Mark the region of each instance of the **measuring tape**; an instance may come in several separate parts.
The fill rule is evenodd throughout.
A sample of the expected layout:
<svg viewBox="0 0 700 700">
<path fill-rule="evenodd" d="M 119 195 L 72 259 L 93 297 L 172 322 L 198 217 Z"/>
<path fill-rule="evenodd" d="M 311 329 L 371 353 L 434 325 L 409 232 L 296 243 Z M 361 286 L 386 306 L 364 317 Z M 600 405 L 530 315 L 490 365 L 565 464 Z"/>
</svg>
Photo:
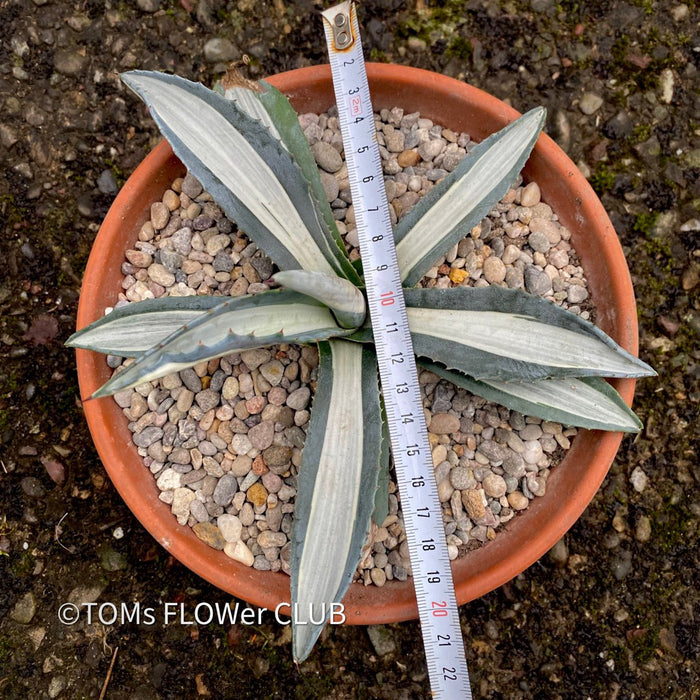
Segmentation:
<svg viewBox="0 0 700 700">
<path fill-rule="evenodd" d="M 405 527 L 433 698 L 472 699 L 468 673 L 439 499 L 433 473 L 433 463 L 420 394 L 414 353 L 409 329 L 379 151 L 372 108 L 355 7 L 349 0 L 322 12 L 354 209 L 385 408 Z"/>
</svg>

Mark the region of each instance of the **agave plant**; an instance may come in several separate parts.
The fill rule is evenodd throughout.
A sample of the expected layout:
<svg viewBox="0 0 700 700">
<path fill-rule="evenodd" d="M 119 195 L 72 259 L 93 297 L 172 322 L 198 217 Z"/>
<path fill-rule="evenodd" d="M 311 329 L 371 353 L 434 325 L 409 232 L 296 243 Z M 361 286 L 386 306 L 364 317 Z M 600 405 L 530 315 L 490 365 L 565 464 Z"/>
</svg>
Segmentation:
<svg viewBox="0 0 700 700">
<path fill-rule="evenodd" d="M 144 101 L 178 157 L 202 183 L 226 213 L 281 269 L 274 279 L 282 288 L 244 298 L 188 297 L 147 300 L 120 308 L 75 334 L 69 345 L 135 359 L 90 397 L 103 397 L 226 354 L 276 343 L 317 343 L 320 357 L 318 380 L 299 474 L 292 542 L 291 567 L 292 602 L 296 609 L 293 648 L 296 661 L 306 659 L 323 627 L 324 612 L 342 600 L 359 562 L 372 518 L 381 526 L 386 515 L 389 452 L 361 267 L 346 255 L 311 152 L 291 105 L 281 93 L 265 82 L 225 81 L 220 93 L 174 76 L 136 70 L 121 77 Z M 541 108 L 533 110 L 478 145 L 400 221 L 394 233 L 414 347 L 419 363 L 455 385 L 521 413 L 579 427 L 637 432 L 640 421 L 603 377 L 637 377 L 654 374 L 651 368 L 619 347 L 597 327 L 549 302 L 521 291 L 496 287 L 435 289 L 415 287 L 434 262 L 477 225 L 506 192 L 525 163 L 543 125 L 545 113 Z"/>
</svg>

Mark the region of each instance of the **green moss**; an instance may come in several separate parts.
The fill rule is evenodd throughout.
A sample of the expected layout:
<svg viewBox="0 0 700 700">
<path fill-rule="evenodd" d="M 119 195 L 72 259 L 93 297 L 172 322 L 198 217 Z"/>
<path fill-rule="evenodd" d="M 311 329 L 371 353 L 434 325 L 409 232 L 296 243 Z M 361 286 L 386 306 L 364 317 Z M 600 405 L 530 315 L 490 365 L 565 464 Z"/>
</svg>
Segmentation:
<svg viewBox="0 0 700 700">
<path fill-rule="evenodd" d="M 10 415 L 8 410 L 0 410 L 0 434 L 4 432 L 10 425 Z"/>
<path fill-rule="evenodd" d="M 633 144 L 641 143 L 646 141 L 652 136 L 653 132 L 651 124 L 647 123 L 642 123 L 635 125 L 632 135 L 631 140 Z"/>
<path fill-rule="evenodd" d="M 609 168 L 607 164 L 601 161 L 597 164 L 596 169 L 589 179 L 592 186 L 599 195 L 611 190 L 615 181 L 615 173 Z"/>
<path fill-rule="evenodd" d="M 629 662 L 627 648 L 621 644 L 615 644 L 608 648 L 608 655 L 615 665 L 615 671 L 619 673 L 625 673 L 629 671 Z"/>
<path fill-rule="evenodd" d="M 673 503 L 667 498 L 663 508 L 655 512 L 651 518 L 654 537 L 660 548 L 666 554 L 673 554 L 688 543 L 690 532 L 694 524 L 694 518 L 691 512 L 682 503 Z"/>
<path fill-rule="evenodd" d="M 369 56 L 370 61 L 374 62 L 385 63 L 390 62 L 386 55 L 384 51 L 373 47 L 370 51 Z"/>
<path fill-rule="evenodd" d="M 424 13 L 411 15 L 397 25 L 396 36 L 401 39 L 407 39 L 411 37 L 421 38 L 429 46 L 439 39 L 446 39 L 453 36 L 457 27 L 465 21 L 465 16 L 468 12 L 464 0 L 449 0 L 437 7 L 431 8 Z M 453 39 L 449 39 L 448 48 L 454 43 L 454 50 L 458 51 L 464 48 L 463 42 L 468 44 L 458 37 Z"/>
<path fill-rule="evenodd" d="M 18 206 L 13 195 L 9 194 L 2 194 L 0 197 L 0 214 L 5 223 L 5 228 L 8 230 L 16 224 L 21 223 L 24 218 L 25 210 Z"/>
<path fill-rule="evenodd" d="M 645 14 L 649 15 L 653 13 L 653 0 L 632 0 L 632 4 L 643 9 Z"/>
<path fill-rule="evenodd" d="M 111 171 L 115 178 L 118 187 L 121 188 L 127 180 L 128 175 L 124 173 L 117 163 L 113 159 L 109 158 L 105 162 L 105 164 Z"/>
<path fill-rule="evenodd" d="M 457 58 L 461 60 L 466 60 L 472 55 L 472 46 L 470 42 L 462 37 L 457 36 L 451 40 L 445 52 L 446 57 L 451 58 Z"/>
<path fill-rule="evenodd" d="M 646 664 L 654 657 L 656 648 L 659 646 L 659 631 L 657 627 L 647 628 L 641 627 L 639 629 L 644 631 L 637 636 L 632 636 L 629 642 L 630 648 L 633 654 L 636 663 L 640 665 Z"/>
<path fill-rule="evenodd" d="M 163 8 L 166 15 L 170 17 L 174 17 L 178 14 L 179 8 L 179 3 L 175 0 L 166 0 L 164 8 Z"/>
<path fill-rule="evenodd" d="M 653 222 L 653 213 L 640 216 L 633 229 L 643 234 L 647 239 L 637 243 L 644 248 L 644 253 L 641 259 L 633 267 L 640 291 L 645 301 L 644 306 L 640 305 L 639 310 L 656 309 L 664 307 L 668 302 L 669 296 L 673 291 L 668 284 L 669 277 L 673 274 L 674 260 L 671 250 L 670 241 L 652 237 Z"/>
<path fill-rule="evenodd" d="M 633 225 L 633 231 L 645 237 L 650 237 L 653 229 L 658 219 L 658 212 L 643 212 L 637 216 Z"/>
<path fill-rule="evenodd" d="M 661 70 L 674 65 L 673 48 L 676 43 L 676 36 L 662 35 L 658 28 L 652 26 L 644 37 L 640 37 L 639 41 L 633 41 L 632 35 L 624 34 L 616 38 L 611 47 L 610 58 L 607 62 L 607 67 L 611 74 L 618 82 L 620 86 L 626 88 L 630 94 L 657 90 Z M 643 68 L 629 60 L 632 55 L 646 58 L 650 62 Z M 666 46 L 669 50 L 665 58 L 651 58 L 659 53 L 657 49 L 662 46 Z"/>
<path fill-rule="evenodd" d="M 8 668 L 13 652 L 13 647 L 10 642 L 8 638 L 0 636 L 0 668 Z"/>
<path fill-rule="evenodd" d="M 585 2 L 580 2 L 577 0 L 561 0 L 556 4 L 555 9 L 559 15 L 563 16 L 571 23 L 577 23 L 585 16 L 586 4 Z"/>
<path fill-rule="evenodd" d="M 30 553 L 29 551 L 23 551 L 20 555 L 12 559 L 11 560 L 11 567 L 14 574 L 19 577 L 25 577 L 29 575 L 33 572 L 35 565 L 34 557 Z"/>
</svg>

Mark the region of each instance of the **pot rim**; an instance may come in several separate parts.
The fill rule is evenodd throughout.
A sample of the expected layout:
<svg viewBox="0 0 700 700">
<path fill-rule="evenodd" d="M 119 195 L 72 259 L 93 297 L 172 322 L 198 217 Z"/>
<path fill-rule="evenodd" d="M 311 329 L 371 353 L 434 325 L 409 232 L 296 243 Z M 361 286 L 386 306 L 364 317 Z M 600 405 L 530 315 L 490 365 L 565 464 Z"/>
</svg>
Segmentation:
<svg viewBox="0 0 700 700">
<path fill-rule="evenodd" d="M 497 538 L 452 563 L 458 604 L 472 601 L 511 580 L 547 552 L 578 519 L 599 488 L 620 445 L 622 433 L 580 430 L 564 460 L 549 474 L 547 494 L 534 500 L 530 506 L 498 531 Z M 123 414 L 114 401 L 102 399 L 84 403 L 85 416 L 100 457 L 112 481 L 131 511 L 160 544 L 203 579 L 243 600 L 269 610 L 290 602 L 288 575 L 264 572 L 248 568 L 200 542 L 190 527 L 179 525 L 166 504 L 159 500 L 155 481 L 134 449 Z M 638 348 L 636 307 L 629 273 L 621 246 L 606 211 L 582 174 L 551 138 L 541 135 L 524 171 L 527 179 L 538 180 L 544 201 L 551 201 L 562 223 L 571 231 L 574 246 L 580 256 L 598 314 L 597 323 L 623 347 L 636 355 Z M 76 324 L 79 329 L 102 316 L 105 308 L 116 300 L 125 245 L 133 243 L 151 205 L 184 169 L 164 140 L 143 160 L 117 196 L 97 236 L 84 275 Z M 367 69 L 375 109 L 402 105 L 456 131 L 467 131 L 479 141 L 519 116 L 519 112 L 479 89 L 439 74 L 410 67 L 369 63 Z M 352 584 L 343 601 L 348 624 L 378 624 L 416 618 L 418 614 L 412 580 L 404 582 L 390 581 L 382 588 Z M 287 94 L 299 112 L 323 112 L 335 102 L 328 64 L 294 70 L 271 77 L 267 80 Z M 107 379 L 110 373 L 101 355 L 78 349 L 76 353 L 81 396 L 88 396 Z M 631 405 L 636 381 L 629 379 L 612 382 L 626 402 Z"/>
</svg>

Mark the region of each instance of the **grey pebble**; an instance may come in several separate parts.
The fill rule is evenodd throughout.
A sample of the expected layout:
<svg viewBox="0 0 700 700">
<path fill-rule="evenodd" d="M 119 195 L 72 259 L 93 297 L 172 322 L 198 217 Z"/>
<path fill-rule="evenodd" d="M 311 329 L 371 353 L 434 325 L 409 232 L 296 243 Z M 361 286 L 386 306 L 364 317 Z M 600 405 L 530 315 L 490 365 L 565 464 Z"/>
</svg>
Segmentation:
<svg viewBox="0 0 700 700">
<path fill-rule="evenodd" d="M 161 439 L 163 435 L 163 430 L 158 427 L 152 426 L 146 428 L 139 433 L 135 433 L 132 438 L 134 444 L 140 447 L 147 447 Z"/>
<path fill-rule="evenodd" d="M 546 253 L 551 249 L 551 244 L 545 233 L 541 232 L 531 232 L 528 238 L 528 245 L 536 252 Z"/>
<path fill-rule="evenodd" d="M 315 159 L 320 168 L 329 173 L 334 173 L 340 170 L 343 164 L 341 156 L 337 149 L 324 141 L 319 141 L 312 145 L 312 151 Z"/>
<path fill-rule="evenodd" d="M 240 57 L 240 53 L 229 39 L 216 37 L 208 40 L 204 46 L 204 55 L 206 60 L 211 63 L 226 62 L 232 61 Z M 157 0 L 140 0 L 150 2 L 157 2 Z"/>
<path fill-rule="evenodd" d="M 303 386 L 290 393 L 286 400 L 286 405 L 295 410 L 301 410 L 306 408 L 309 402 L 311 394 L 309 387 Z"/>
<path fill-rule="evenodd" d="M 186 387 L 195 394 L 197 394 L 202 391 L 201 379 L 198 377 L 193 368 L 188 368 L 180 371 L 180 377 Z"/>
<path fill-rule="evenodd" d="M 454 388 L 449 384 L 445 382 L 439 382 L 435 387 L 433 394 L 431 409 L 432 413 L 447 413 L 452 407 L 452 399 L 454 395 Z"/>
<path fill-rule="evenodd" d="M 113 195 L 119 191 L 119 187 L 112 171 L 108 169 L 101 172 L 97 180 L 97 187 L 102 194 Z"/>
<path fill-rule="evenodd" d="M 539 296 L 543 296 L 552 289 L 552 283 L 550 278 L 544 271 L 540 270 L 533 266 L 530 265 L 525 268 L 524 275 L 524 281 L 526 290 L 532 294 Z"/>
<path fill-rule="evenodd" d="M 253 524 L 254 520 L 254 513 L 252 505 L 250 503 L 246 502 L 241 508 L 239 515 L 242 524 L 247 527 Z"/>
<path fill-rule="evenodd" d="M 195 394 L 195 400 L 198 405 L 205 413 L 219 405 L 220 399 L 220 394 L 210 389 L 205 389 Z"/>
<path fill-rule="evenodd" d="M 602 97 L 594 93 L 589 92 L 585 92 L 579 102 L 579 109 L 586 115 L 591 115 L 598 111 L 603 104 L 604 101 Z"/>
<path fill-rule="evenodd" d="M 219 480 L 213 492 L 213 499 L 216 504 L 223 506 L 229 505 L 234 495 L 238 489 L 238 484 L 235 477 L 230 474 L 224 474 Z"/>
<path fill-rule="evenodd" d="M 450 482 L 455 489 L 463 490 L 476 488 L 477 483 L 472 471 L 466 467 L 456 466 L 450 472 Z"/>
<path fill-rule="evenodd" d="M 588 292 L 586 288 L 582 286 L 572 284 L 568 289 L 567 296 L 567 301 L 572 304 L 580 304 L 588 298 Z"/>
<path fill-rule="evenodd" d="M 108 367 L 115 369 L 121 365 L 123 361 L 123 358 L 115 355 L 107 355 L 106 360 Z"/>
<path fill-rule="evenodd" d="M 28 476 L 21 479 L 20 484 L 22 491 L 27 495 L 34 498 L 41 498 L 45 495 L 46 491 L 41 482 L 35 477 Z"/>
<path fill-rule="evenodd" d="M 506 452 L 503 446 L 491 440 L 485 440 L 477 447 L 478 451 L 488 458 L 491 463 L 497 466 L 503 462 Z"/>
<path fill-rule="evenodd" d="M 321 169 L 320 173 L 321 181 L 323 186 L 327 201 L 332 202 L 337 199 L 340 191 L 338 180 L 331 174 Z"/>
<path fill-rule="evenodd" d="M 628 576 L 632 571 L 633 565 L 632 553 L 628 550 L 620 550 L 613 558 L 612 564 L 613 574 L 618 581 L 622 580 Z"/>
<path fill-rule="evenodd" d="M 167 271 L 173 274 L 179 270 L 183 261 L 183 257 L 180 253 L 170 250 L 164 249 L 160 251 L 160 256 L 161 262 Z"/>
<path fill-rule="evenodd" d="M 526 470 L 524 461 L 520 454 L 511 450 L 507 450 L 502 463 L 503 470 L 509 475 L 518 479 L 525 475 Z"/>
</svg>

